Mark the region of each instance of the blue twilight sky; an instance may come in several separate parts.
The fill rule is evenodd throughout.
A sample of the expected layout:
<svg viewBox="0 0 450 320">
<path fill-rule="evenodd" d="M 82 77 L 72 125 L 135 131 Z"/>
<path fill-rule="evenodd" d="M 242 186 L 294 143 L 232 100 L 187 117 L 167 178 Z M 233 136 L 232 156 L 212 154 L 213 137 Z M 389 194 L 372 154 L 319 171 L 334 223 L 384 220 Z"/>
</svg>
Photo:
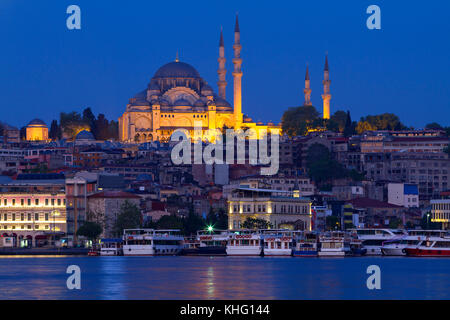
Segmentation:
<svg viewBox="0 0 450 320">
<path fill-rule="evenodd" d="M 243 62 L 243 111 L 255 120 L 279 122 L 285 108 L 302 105 L 305 68 L 308 62 L 310 69 L 313 104 L 321 110 L 322 79 L 325 52 L 329 53 L 332 98 L 331 103 L 332 112 L 339 109 L 350 110 L 354 121 L 367 114 L 396 113 L 406 125 L 421 127 L 433 121 L 450 126 L 450 18 L 450 1 L 319 0 L 309 1 L 253 1 L 243 0 L 171 1 L 41 0 L 0 0 L 0 73 L 1 121 L 17 126 L 25 126 L 32 118 L 41 118 L 49 124 L 52 119 L 59 119 L 59 112 L 80 111 L 90 106 L 95 114 L 104 113 L 110 119 L 117 119 L 124 110 L 129 98 L 145 89 L 152 76 L 161 65 L 174 60 L 178 49 L 181 61 L 192 64 L 217 91 L 217 60 L 220 26 L 224 29 L 228 75 L 227 99 L 232 102 L 232 50 L 235 13 L 239 11 Z M 82 30 L 70 32 L 66 27 L 66 8 L 72 4 L 80 5 L 82 13 Z M 381 6 L 382 30 L 368 30 L 366 26 L 366 8 L 372 4 Z"/>
</svg>

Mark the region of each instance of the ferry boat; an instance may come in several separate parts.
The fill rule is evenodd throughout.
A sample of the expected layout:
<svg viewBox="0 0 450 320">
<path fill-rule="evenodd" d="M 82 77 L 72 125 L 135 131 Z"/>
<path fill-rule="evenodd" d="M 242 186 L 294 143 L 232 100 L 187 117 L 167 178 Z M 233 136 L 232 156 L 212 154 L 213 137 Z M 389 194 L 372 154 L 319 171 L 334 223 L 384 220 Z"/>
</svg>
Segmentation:
<svg viewBox="0 0 450 320">
<path fill-rule="evenodd" d="M 417 246 L 409 246 L 404 249 L 407 256 L 422 257 L 450 257 L 450 235 L 447 234 L 441 237 L 432 236 L 424 238 L 420 242 Z"/>
<path fill-rule="evenodd" d="M 350 245 L 350 251 L 346 254 L 353 256 L 362 256 L 366 255 L 367 251 L 367 249 L 363 247 L 362 240 L 360 240 L 356 238 L 351 238 Z"/>
<path fill-rule="evenodd" d="M 261 230 L 264 245 L 263 252 L 264 256 L 292 256 L 293 240 L 295 232 L 290 230 L 275 230 L 272 229 L 268 230 Z"/>
<path fill-rule="evenodd" d="M 123 238 L 124 242 L 123 249 L 123 254 L 126 256 L 142 256 L 165 255 L 175 255 L 180 253 L 182 248 L 182 241 L 185 239 L 179 234 L 179 230 L 165 230 L 143 229 L 125 229 Z"/>
<path fill-rule="evenodd" d="M 228 231 L 222 230 L 215 230 L 211 231 L 207 230 L 197 231 L 197 239 L 200 243 L 198 247 L 198 255 L 206 255 L 213 256 L 217 255 L 221 256 L 227 254 L 226 251 L 229 234 Z"/>
<path fill-rule="evenodd" d="M 123 240 L 119 238 L 120 239 L 101 239 L 100 244 L 100 255 L 103 256 L 118 256 L 123 255 L 123 250 L 122 246 Z"/>
<path fill-rule="evenodd" d="M 263 242 L 259 231 L 249 230 L 231 230 L 229 236 L 226 249 L 227 255 L 232 256 L 258 256 L 262 255 L 262 244 Z"/>
<path fill-rule="evenodd" d="M 349 254 L 350 250 L 350 239 L 345 232 L 339 231 L 332 231 L 324 234 L 319 237 L 319 241 L 320 247 L 318 254 L 319 257 L 343 257 Z"/>
<path fill-rule="evenodd" d="M 383 243 L 381 250 L 383 255 L 390 256 L 405 256 L 406 254 L 405 248 L 410 247 L 414 247 L 418 246 L 421 241 L 427 237 L 443 237 L 448 231 L 434 230 L 409 230 L 408 235 L 403 237 L 399 239 L 389 240 Z"/>
<path fill-rule="evenodd" d="M 194 237 L 192 238 L 185 238 L 183 242 L 183 246 L 181 251 L 181 255 L 198 255 L 199 253 L 199 251 L 200 241 Z"/>
<path fill-rule="evenodd" d="M 294 240 L 294 245 L 292 253 L 294 257 L 318 257 L 318 237 L 317 233 L 313 232 L 302 232 L 297 235 Z"/>
<path fill-rule="evenodd" d="M 381 248 L 383 243 L 389 240 L 393 240 L 400 239 L 408 234 L 402 230 L 388 229 L 366 228 L 361 229 L 354 229 L 350 230 L 352 233 L 357 235 L 358 239 L 362 240 L 362 244 L 365 249 L 367 249 L 367 255 L 382 255 Z"/>
</svg>

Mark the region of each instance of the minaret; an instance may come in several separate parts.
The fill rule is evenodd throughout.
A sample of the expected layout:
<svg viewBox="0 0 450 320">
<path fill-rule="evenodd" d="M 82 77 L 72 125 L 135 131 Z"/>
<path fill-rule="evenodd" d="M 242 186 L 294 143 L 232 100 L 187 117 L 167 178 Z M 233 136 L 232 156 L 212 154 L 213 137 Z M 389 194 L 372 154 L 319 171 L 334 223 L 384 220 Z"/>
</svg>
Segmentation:
<svg viewBox="0 0 450 320">
<path fill-rule="evenodd" d="M 240 43 L 240 30 L 239 26 L 238 15 L 236 15 L 235 34 L 235 39 L 233 47 L 234 51 L 234 57 L 233 62 L 234 66 L 234 70 L 232 74 L 233 75 L 234 89 L 234 107 L 235 127 L 239 127 L 242 123 L 242 117 L 243 119 L 242 110 L 242 102 L 241 81 L 243 73 L 241 69 L 242 61 L 240 54 L 242 47 Z"/>
<path fill-rule="evenodd" d="M 323 102 L 323 118 L 326 119 L 330 119 L 330 102 L 331 98 L 330 89 L 330 84 L 331 82 L 329 78 L 329 76 L 328 55 L 326 55 L 325 65 L 324 72 L 324 81 L 323 79 L 324 92 L 322 96 Z"/>
<path fill-rule="evenodd" d="M 225 56 L 225 50 L 224 46 L 223 33 L 221 28 L 220 38 L 219 49 L 219 53 L 218 64 L 219 62 L 218 77 L 219 81 L 217 82 L 218 86 L 219 93 L 219 97 L 225 100 L 226 100 L 226 84 L 227 86 L 226 77 L 226 70 L 225 65 L 226 61 Z"/>
<path fill-rule="evenodd" d="M 311 106 L 311 96 L 310 81 L 308 65 L 306 69 L 305 83 L 305 87 L 303 91 L 304 91 L 305 99 L 304 106 Z"/>
</svg>

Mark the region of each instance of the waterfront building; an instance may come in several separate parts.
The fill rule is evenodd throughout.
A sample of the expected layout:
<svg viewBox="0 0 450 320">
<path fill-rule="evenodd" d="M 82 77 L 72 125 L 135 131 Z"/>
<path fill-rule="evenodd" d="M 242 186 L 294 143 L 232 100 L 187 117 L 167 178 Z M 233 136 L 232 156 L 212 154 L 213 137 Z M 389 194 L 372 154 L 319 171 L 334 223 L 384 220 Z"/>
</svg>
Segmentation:
<svg viewBox="0 0 450 320">
<path fill-rule="evenodd" d="M 0 234 L 4 237 L 12 237 L 14 242 L 14 246 L 21 247 L 33 247 L 53 244 L 55 241 L 59 241 L 63 238 L 67 230 L 66 217 L 66 201 L 64 187 L 65 181 L 63 175 L 55 174 L 26 174 L 18 176 L 17 180 L 4 181 L 0 183 Z"/>
<path fill-rule="evenodd" d="M 419 193 L 417 185 L 401 183 L 388 183 L 388 202 L 392 204 L 410 208 L 413 207 L 419 207 Z"/>
<path fill-rule="evenodd" d="M 44 121 L 43 121 L 39 119 L 33 119 L 26 127 L 26 140 L 29 141 L 48 141 L 48 128 Z"/>
<path fill-rule="evenodd" d="M 114 231 L 114 227 L 122 205 L 127 201 L 139 207 L 141 197 L 138 196 L 131 193 L 120 191 L 105 191 L 97 193 L 88 196 L 88 220 L 95 222 L 101 225 L 103 230 L 101 237 L 106 238 L 111 238 L 118 235 Z"/>
<path fill-rule="evenodd" d="M 450 229 L 450 198 L 448 195 L 447 197 L 443 197 L 443 199 L 434 199 L 430 201 L 431 209 L 431 222 L 443 223 L 442 224 L 442 229 Z M 447 194 L 450 194 L 450 192 L 447 192 Z"/>
<path fill-rule="evenodd" d="M 294 192 L 266 189 L 258 189 L 239 187 L 232 192 L 228 199 L 228 219 L 229 229 L 241 229 L 247 218 L 255 218 L 264 220 L 270 223 L 273 228 L 278 229 L 289 228 L 299 230 L 311 230 L 311 200 L 295 196 Z"/>
</svg>

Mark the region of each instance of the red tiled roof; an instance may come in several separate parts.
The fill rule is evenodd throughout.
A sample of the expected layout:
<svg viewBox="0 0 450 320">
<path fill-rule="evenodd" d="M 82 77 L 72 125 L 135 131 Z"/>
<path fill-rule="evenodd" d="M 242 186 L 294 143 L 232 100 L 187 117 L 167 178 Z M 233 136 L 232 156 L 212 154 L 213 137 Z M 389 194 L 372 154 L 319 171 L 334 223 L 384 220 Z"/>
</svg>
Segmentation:
<svg viewBox="0 0 450 320">
<path fill-rule="evenodd" d="M 120 191 L 105 191 L 101 192 L 88 196 L 88 198 L 111 198 L 130 199 L 140 199 L 140 197 L 131 193 Z"/>
<path fill-rule="evenodd" d="M 357 198 L 347 201 L 347 203 L 351 203 L 354 207 L 359 208 L 401 208 L 403 207 L 399 206 L 385 202 L 380 201 L 368 198 Z"/>
</svg>

